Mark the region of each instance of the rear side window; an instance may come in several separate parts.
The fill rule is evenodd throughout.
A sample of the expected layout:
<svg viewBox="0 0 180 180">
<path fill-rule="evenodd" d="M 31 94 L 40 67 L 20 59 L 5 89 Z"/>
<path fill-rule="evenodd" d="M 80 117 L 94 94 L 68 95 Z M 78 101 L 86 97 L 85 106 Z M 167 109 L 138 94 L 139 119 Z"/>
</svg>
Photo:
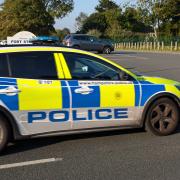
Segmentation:
<svg viewBox="0 0 180 180">
<path fill-rule="evenodd" d="M 57 74 L 56 66 L 55 64 L 54 57 L 53 53 L 49 52 L 25 52 L 23 53 L 11 53 L 7 56 L 9 57 L 8 59 L 11 70 L 11 76 L 13 77 L 20 78 L 39 79 L 58 79 Z"/>
<path fill-rule="evenodd" d="M 67 40 L 72 36 L 68 35 L 63 39 L 65 40 Z"/>
<path fill-rule="evenodd" d="M 89 37 L 87 36 L 74 36 L 73 38 L 77 40 L 89 41 Z"/>
<path fill-rule="evenodd" d="M 7 61 L 6 56 L 5 54 L 0 54 L 0 77 L 8 77 L 9 76 L 8 65 Z"/>
</svg>

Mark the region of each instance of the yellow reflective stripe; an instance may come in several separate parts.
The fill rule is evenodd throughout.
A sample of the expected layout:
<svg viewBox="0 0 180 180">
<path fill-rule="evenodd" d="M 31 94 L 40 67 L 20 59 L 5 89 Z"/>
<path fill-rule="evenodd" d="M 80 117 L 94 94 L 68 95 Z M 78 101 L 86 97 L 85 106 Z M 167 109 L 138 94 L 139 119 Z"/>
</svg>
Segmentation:
<svg viewBox="0 0 180 180">
<path fill-rule="evenodd" d="M 64 74 L 66 79 L 72 79 L 72 77 L 68 67 L 65 59 L 62 53 L 59 53 L 59 57 L 63 68 Z"/>
<path fill-rule="evenodd" d="M 64 79 L 64 75 L 62 67 L 58 53 L 55 53 L 54 55 L 56 66 L 58 73 L 58 78 L 60 79 Z"/>
</svg>

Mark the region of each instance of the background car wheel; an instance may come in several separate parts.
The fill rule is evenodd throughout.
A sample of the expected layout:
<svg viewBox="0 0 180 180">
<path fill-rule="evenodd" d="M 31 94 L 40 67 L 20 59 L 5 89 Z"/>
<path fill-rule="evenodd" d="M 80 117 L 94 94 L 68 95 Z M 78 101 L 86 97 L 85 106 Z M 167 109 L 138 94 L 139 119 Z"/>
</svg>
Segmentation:
<svg viewBox="0 0 180 180">
<path fill-rule="evenodd" d="M 9 139 L 9 127 L 7 123 L 5 118 L 2 116 L 0 116 L 0 152 L 6 147 Z"/>
<path fill-rule="evenodd" d="M 175 102 L 168 98 L 161 98 L 152 104 L 152 105 L 149 109 L 147 116 L 146 123 L 146 130 L 151 131 L 153 134 L 161 136 L 164 136 L 172 134 L 176 129 L 178 125 L 179 119 L 179 112 L 178 107 Z"/>
<path fill-rule="evenodd" d="M 111 48 L 109 47 L 104 47 L 103 52 L 105 54 L 110 54 L 111 52 Z"/>
</svg>

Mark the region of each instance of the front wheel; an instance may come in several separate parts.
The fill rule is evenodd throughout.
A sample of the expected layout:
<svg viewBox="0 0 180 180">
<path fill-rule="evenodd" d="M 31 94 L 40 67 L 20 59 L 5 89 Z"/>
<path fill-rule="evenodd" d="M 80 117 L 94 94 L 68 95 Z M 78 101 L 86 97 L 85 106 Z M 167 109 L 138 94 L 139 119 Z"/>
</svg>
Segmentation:
<svg viewBox="0 0 180 180">
<path fill-rule="evenodd" d="M 110 54 L 111 52 L 111 48 L 109 47 L 104 47 L 103 52 L 105 54 Z"/>
<path fill-rule="evenodd" d="M 7 123 L 5 118 L 1 116 L 0 117 L 0 152 L 7 146 L 9 138 L 9 127 Z"/>
<path fill-rule="evenodd" d="M 162 98 L 160 99 L 159 99 L 155 102 L 152 105 L 149 109 L 148 112 L 146 122 L 146 129 L 156 135 L 163 136 L 169 135 L 173 133 L 174 133 L 177 128 L 179 120 L 179 111 L 178 107 L 175 102 L 168 98 Z"/>
</svg>

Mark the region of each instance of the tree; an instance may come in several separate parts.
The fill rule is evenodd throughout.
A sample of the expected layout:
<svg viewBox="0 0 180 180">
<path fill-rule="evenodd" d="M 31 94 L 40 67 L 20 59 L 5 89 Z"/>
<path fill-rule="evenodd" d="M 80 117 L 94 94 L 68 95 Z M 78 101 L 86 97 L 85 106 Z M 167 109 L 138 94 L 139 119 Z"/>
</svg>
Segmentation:
<svg viewBox="0 0 180 180">
<path fill-rule="evenodd" d="M 61 42 L 63 40 L 66 35 L 70 34 L 70 30 L 67 28 L 63 28 L 65 29 L 60 30 L 62 29 L 56 29 L 56 32 L 51 35 L 53 35 L 58 36 Z"/>
<path fill-rule="evenodd" d="M 171 22 L 173 27 L 173 20 L 175 20 L 175 23 L 178 29 L 178 27 L 177 22 L 180 17 L 180 0 L 138 0 L 139 2 L 139 10 L 140 10 L 142 15 L 141 18 L 143 20 L 147 23 L 153 27 L 155 35 L 157 37 L 161 27 L 163 26 L 164 28 L 164 23 L 167 24 L 171 24 Z"/>
<path fill-rule="evenodd" d="M 75 19 L 76 21 L 76 27 L 77 31 L 81 31 L 82 28 L 86 19 L 88 18 L 88 15 L 85 13 L 81 12 L 79 16 Z"/>
<path fill-rule="evenodd" d="M 41 0 L 45 7 L 48 12 L 55 18 L 63 18 L 65 15 L 73 10 L 73 6 L 74 6 L 73 0 Z"/>
<path fill-rule="evenodd" d="M 85 21 L 81 30 L 82 33 L 86 33 L 91 30 L 95 29 L 99 31 L 100 31 L 103 35 L 107 27 L 107 24 L 105 15 L 101 13 L 94 13 L 90 15 Z"/>
<path fill-rule="evenodd" d="M 120 39 L 120 38 L 122 34 L 122 28 L 119 23 L 114 21 L 112 25 L 108 28 L 107 28 L 106 32 L 106 36 L 114 40 L 116 40 Z"/>
<path fill-rule="evenodd" d="M 1 38 L 5 38 L 23 30 L 31 31 L 31 32 L 36 34 L 37 35 L 48 35 L 55 31 L 54 27 L 53 26 L 55 22 L 54 19 L 64 17 L 67 13 L 71 11 L 73 7 L 73 0 L 5 0 L 5 2 L 1 5 L 0 18 L 0 34 Z"/>
<path fill-rule="evenodd" d="M 180 0 L 166 0 L 163 7 L 162 6 L 161 13 L 163 18 L 163 22 L 160 27 L 161 32 L 162 31 L 164 30 L 166 34 L 173 34 L 171 35 L 176 36 L 180 35 Z"/>
<path fill-rule="evenodd" d="M 37 0 L 33 0 L 29 1 L 25 0 L 15 0 L 17 1 L 11 0 L 6 0 L 3 6 L 3 8 L 0 14 L 0 25 L 1 23 L 0 29 L 0 33 L 1 37 L 5 38 L 5 37 L 13 35 L 18 32 L 24 30 L 31 31 L 31 32 L 36 34 L 37 35 L 48 35 L 49 33 L 54 31 L 54 26 L 53 28 L 54 20 L 46 10 L 44 6 L 41 1 Z"/>
<path fill-rule="evenodd" d="M 87 32 L 89 33 L 86 34 L 94 36 L 98 38 L 102 35 L 101 32 L 96 29 L 93 29 Z"/>
<path fill-rule="evenodd" d="M 124 18 L 124 29 L 129 30 L 127 31 L 138 32 L 146 33 L 151 32 L 153 31 L 150 25 L 144 23 L 141 19 L 138 9 L 137 9 L 133 7 L 126 7 L 126 8 L 123 15 L 124 16 L 123 20 Z"/>
<path fill-rule="evenodd" d="M 96 8 L 96 12 L 92 14 L 86 19 L 82 28 L 82 32 L 88 33 L 87 32 L 95 29 L 99 31 L 100 32 L 102 36 L 106 36 L 106 31 L 107 29 L 111 29 L 112 24 L 115 24 L 115 22 L 119 24 L 120 19 L 122 10 L 121 9 L 118 5 L 111 0 L 100 0 L 99 4 Z"/>
<path fill-rule="evenodd" d="M 119 7 L 114 1 L 110 0 L 100 0 L 99 3 L 98 7 L 97 5 L 95 9 L 97 10 L 95 11 L 102 12 L 106 12 L 107 10 L 119 8 Z"/>
</svg>

